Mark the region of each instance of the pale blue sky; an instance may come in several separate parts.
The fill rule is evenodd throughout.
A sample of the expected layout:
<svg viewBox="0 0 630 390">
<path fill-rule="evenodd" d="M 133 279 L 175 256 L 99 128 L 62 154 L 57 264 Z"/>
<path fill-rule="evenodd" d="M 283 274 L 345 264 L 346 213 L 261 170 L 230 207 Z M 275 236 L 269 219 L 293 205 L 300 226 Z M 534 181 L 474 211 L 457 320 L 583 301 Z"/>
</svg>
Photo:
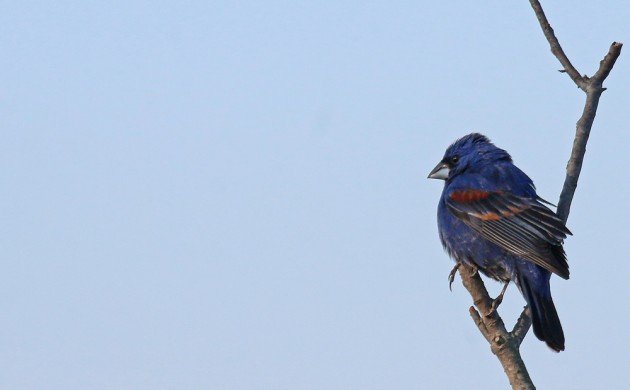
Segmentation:
<svg viewBox="0 0 630 390">
<path fill-rule="evenodd" d="M 24 1 L 5 3 L 0 14 L 0 86 L 2 215 L 0 291 L 0 389 L 503 389 L 508 385 L 501 368 L 467 314 L 471 299 L 458 281 L 449 293 L 446 277 L 452 266 L 438 242 L 435 214 L 442 183 L 425 178 L 452 140 L 471 131 L 481 131 L 512 154 L 517 164 L 533 177 L 543 198 L 557 200 L 583 98 L 551 54 L 527 1 L 369 2 Z M 630 196 L 627 171 L 630 68 L 624 51 L 606 84 L 569 223 L 575 235 L 566 242 L 572 277 L 568 282 L 554 277 L 552 289 L 567 338 L 565 353 L 555 354 L 529 334 L 521 350 L 539 389 L 627 388 L 630 347 L 627 266 L 629 252 L 627 200 Z M 613 40 L 628 41 L 630 8 L 625 1 L 577 2 L 543 1 L 547 14 L 572 61 L 581 72 L 591 74 Z M 525 303 L 515 288 L 510 288 L 500 312 L 511 325 Z"/>
</svg>

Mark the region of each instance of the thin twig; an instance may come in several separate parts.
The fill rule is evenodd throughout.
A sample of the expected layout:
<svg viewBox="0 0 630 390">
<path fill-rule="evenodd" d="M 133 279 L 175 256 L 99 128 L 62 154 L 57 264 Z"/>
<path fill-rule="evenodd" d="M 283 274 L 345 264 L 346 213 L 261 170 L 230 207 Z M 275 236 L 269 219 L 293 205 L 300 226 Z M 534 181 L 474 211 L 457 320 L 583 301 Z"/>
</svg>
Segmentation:
<svg viewBox="0 0 630 390">
<path fill-rule="evenodd" d="M 512 331 L 510 332 L 519 346 L 522 342 L 528 331 L 531 325 L 531 314 L 530 310 L 528 306 L 526 306 L 519 317 Z"/>
<path fill-rule="evenodd" d="M 613 67 L 616 61 L 620 54 L 623 44 L 618 42 L 613 42 L 610 47 L 608 52 L 602 61 L 600 61 L 600 66 L 597 72 L 590 78 L 595 82 L 602 83 L 606 79 Z"/>
<path fill-rule="evenodd" d="M 578 87 L 585 91 L 585 80 L 576 69 L 569 60 L 556 37 L 553 29 L 549 23 L 538 0 L 530 0 L 530 3 L 535 12 L 537 18 L 545 36 L 550 45 L 552 53 L 557 57 L 564 69 L 563 70 L 568 74 Z"/>
<path fill-rule="evenodd" d="M 489 342 L 491 342 L 491 338 L 489 334 L 488 330 L 481 317 L 479 313 L 473 305 L 469 309 L 469 313 L 471 317 L 484 337 Z"/>
</svg>

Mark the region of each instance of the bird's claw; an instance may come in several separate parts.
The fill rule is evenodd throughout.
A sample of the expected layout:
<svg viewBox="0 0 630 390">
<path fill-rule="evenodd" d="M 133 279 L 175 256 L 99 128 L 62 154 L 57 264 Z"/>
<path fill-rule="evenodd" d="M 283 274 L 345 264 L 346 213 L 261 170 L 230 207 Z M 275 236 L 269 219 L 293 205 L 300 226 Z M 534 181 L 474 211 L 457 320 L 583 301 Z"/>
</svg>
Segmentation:
<svg viewBox="0 0 630 390">
<path fill-rule="evenodd" d="M 499 296 L 493 300 L 489 311 L 486 316 L 490 316 L 491 315 L 495 312 L 502 302 L 503 298 L 502 296 Z"/>
<path fill-rule="evenodd" d="M 448 277 L 449 283 L 449 290 L 452 291 L 452 284 L 454 280 L 456 274 L 458 270 L 461 265 L 462 264 L 458 262 L 453 268 L 450 272 Z"/>
<path fill-rule="evenodd" d="M 489 311 L 485 316 L 489 316 L 493 314 L 498 308 L 502 302 L 505 293 L 509 284 L 509 281 L 504 284 L 504 285 L 499 295 L 493 300 Z"/>
</svg>

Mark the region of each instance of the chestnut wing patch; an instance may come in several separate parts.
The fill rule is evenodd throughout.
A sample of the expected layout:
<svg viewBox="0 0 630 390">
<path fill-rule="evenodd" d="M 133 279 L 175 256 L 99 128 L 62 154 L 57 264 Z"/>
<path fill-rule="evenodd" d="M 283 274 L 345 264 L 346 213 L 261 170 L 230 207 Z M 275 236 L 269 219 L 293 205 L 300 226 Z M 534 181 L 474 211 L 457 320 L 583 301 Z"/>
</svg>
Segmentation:
<svg viewBox="0 0 630 390">
<path fill-rule="evenodd" d="M 450 211 L 457 217 L 488 240 L 517 256 L 530 261 L 552 272 L 565 279 L 569 279 L 569 269 L 565 253 L 562 247 L 563 240 L 571 233 L 553 211 L 548 208 L 536 199 L 521 197 L 506 192 L 496 191 L 487 191 L 472 189 L 455 191 L 451 193 L 446 202 Z"/>
</svg>

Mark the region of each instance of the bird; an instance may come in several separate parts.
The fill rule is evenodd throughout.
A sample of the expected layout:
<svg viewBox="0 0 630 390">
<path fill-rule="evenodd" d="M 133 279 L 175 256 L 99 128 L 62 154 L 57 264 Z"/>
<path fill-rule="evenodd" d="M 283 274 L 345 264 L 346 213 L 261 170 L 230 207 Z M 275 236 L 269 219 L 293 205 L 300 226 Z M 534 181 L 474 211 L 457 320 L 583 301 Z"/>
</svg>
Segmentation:
<svg viewBox="0 0 630 390">
<path fill-rule="evenodd" d="M 438 205 L 437 220 L 440 241 L 446 252 L 457 263 L 450 276 L 451 281 L 459 264 L 470 265 L 490 278 L 504 283 L 503 290 L 493 303 L 491 312 L 500 304 L 508 284 L 512 281 L 520 291 L 531 311 L 534 335 L 554 351 L 559 352 L 565 350 L 565 335 L 550 291 L 550 279 L 552 273 L 564 279 L 569 279 L 569 268 L 563 244 L 568 235 L 572 235 L 562 219 L 548 207 L 553 205 L 538 196 L 532 179 L 514 164 L 512 158 L 508 152 L 496 146 L 483 134 L 472 133 L 458 139 L 447 148 L 443 158 L 429 174 L 427 178 L 444 180 L 444 186 Z"/>
</svg>

